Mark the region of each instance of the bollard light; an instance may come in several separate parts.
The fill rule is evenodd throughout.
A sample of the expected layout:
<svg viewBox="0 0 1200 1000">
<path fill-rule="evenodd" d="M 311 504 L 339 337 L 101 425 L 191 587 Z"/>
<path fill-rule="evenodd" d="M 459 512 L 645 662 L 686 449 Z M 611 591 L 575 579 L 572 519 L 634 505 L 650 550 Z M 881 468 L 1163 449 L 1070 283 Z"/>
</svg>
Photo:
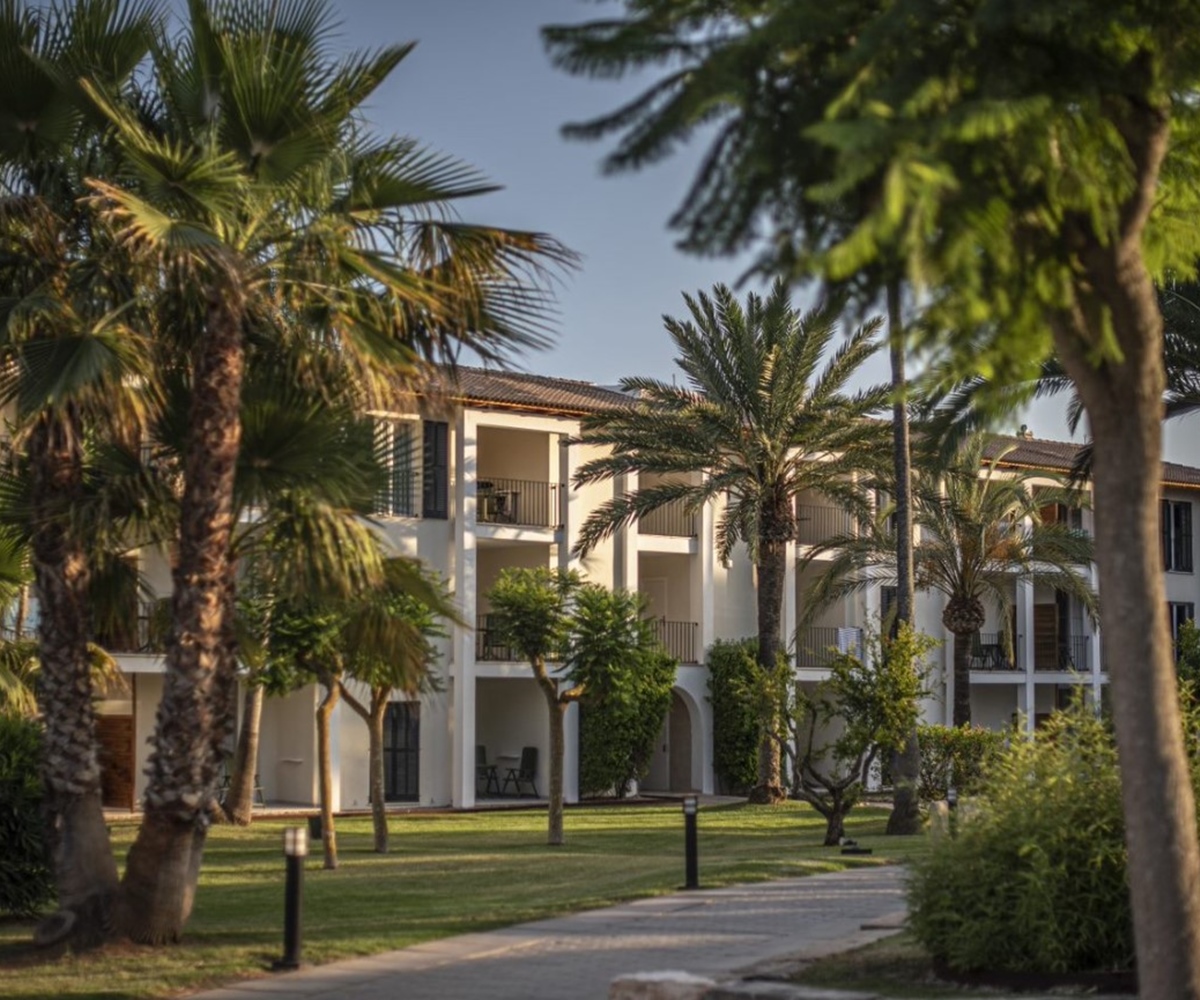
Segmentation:
<svg viewBox="0 0 1200 1000">
<path fill-rule="evenodd" d="M 946 801 L 949 809 L 952 810 L 956 809 L 958 800 L 957 790 L 953 787 L 949 787 L 947 791 Z"/>
<path fill-rule="evenodd" d="M 284 953 L 281 959 L 273 963 L 272 968 L 279 971 L 295 970 L 300 967 L 301 940 L 302 892 L 304 860 L 308 853 L 308 830 L 303 827 L 289 827 L 284 829 L 283 845 L 286 863 L 284 944 Z"/>
<path fill-rule="evenodd" d="M 956 836 L 957 831 L 956 826 L 956 809 L 958 802 L 958 794 L 956 789 L 952 786 L 947 789 L 946 800 L 949 814 L 948 818 L 949 834 L 952 838 Z"/>
<path fill-rule="evenodd" d="M 683 811 L 685 823 L 685 889 L 699 889 L 698 872 L 697 816 L 698 810 L 698 797 L 693 795 L 683 798 Z"/>
</svg>

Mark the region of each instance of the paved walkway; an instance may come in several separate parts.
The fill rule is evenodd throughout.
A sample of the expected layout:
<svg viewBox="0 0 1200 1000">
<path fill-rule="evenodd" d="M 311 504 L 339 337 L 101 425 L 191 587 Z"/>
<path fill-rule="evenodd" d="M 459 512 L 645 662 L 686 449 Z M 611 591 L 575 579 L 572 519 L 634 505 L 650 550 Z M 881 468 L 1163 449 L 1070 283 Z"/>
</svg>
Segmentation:
<svg viewBox="0 0 1200 1000">
<path fill-rule="evenodd" d="M 864 924 L 894 923 L 904 908 L 901 868 L 881 867 L 727 888 L 679 893 L 588 912 L 436 941 L 367 958 L 354 959 L 244 983 L 199 995 L 198 1000 L 267 1000 L 272 997 L 333 998 L 364 1000 L 605 1000 L 611 979 L 623 973 L 678 970 L 719 978 L 828 954 L 866 943 L 890 933 L 885 929 L 863 929 Z"/>
</svg>

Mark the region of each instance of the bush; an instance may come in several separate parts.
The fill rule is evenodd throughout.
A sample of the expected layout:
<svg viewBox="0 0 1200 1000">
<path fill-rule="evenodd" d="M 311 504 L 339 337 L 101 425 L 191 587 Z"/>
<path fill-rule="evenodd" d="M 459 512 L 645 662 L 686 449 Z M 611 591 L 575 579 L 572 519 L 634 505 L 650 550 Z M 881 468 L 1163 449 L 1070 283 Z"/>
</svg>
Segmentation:
<svg viewBox="0 0 1200 1000">
<path fill-rule="evenodd" d="M 958 836 L 940 840 L 929 858 L 915 865 L 909 884 L 910 927 L 930 953 L 956 970 L 1067 972 L 1128 970 L 1133 967 L 1134 953 L 1116 752 L 1110 730 L 1083 705 L 1055 715 L 1030 739 L 1014 739 L 990 767 L 976 808 L 960 816 Z"/>
<path fill-rule="evenodd" d="M 752 638 L 738 641 L 719 640 L 710 648 L 708 656 L 709 678 L 709 698 L 713 712 L 713 764 L 721 792 L 725 794 L 745 794 L 756 784 L 760 725 L 755 705 L 742 695 L 757 675 L 757 641 Z"/>
<path fill-rule="evenodd" d="M 950 727 L 938 725 L 922 725 L 917 728 L 921 760 L 918 794 L 922 801 L 929 802 L 945 799 L 952 780 L 958 793 L 971 794 L 979 789 L 987 771 L 1002 751 L 1006 738 L 1006 733 L 975 727 Z"/>
<path fill-rule="evenodd" d="M 23 916 L 34 914 L 53 898 L 53 883 L 43 838 L 42 785 L 40 777 L 41 727 L 30 719 L 0 713 L 0 842 L 4 847 L 0 854 L 0 912 Z"/>
</svg>

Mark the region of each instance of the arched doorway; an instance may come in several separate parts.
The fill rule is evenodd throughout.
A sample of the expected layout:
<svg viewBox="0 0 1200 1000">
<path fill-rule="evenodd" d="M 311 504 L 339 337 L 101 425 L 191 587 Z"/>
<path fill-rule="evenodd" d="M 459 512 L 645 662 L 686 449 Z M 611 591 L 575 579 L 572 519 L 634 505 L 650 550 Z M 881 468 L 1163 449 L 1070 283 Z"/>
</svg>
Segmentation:
<svg viewBox="0 0 1200 1000">
<path fill-rule="evenodd" d="M 672 693 L 670 706 L 657 739 L 647 775 L 641 784 L 643 790 L 651 792 L 686 792 L 696 790 L 693 778 L 693 724 L 692 709 L 687 699 L 676 688 Z"/>
</svg>

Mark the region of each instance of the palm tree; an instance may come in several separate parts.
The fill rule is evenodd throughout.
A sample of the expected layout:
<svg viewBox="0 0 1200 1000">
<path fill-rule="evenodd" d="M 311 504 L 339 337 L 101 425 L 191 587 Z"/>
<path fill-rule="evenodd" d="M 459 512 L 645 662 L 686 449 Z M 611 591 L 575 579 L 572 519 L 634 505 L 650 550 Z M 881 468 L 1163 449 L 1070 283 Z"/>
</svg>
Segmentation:
<svg viewBox="0 0 1200 1000">
<path fill-rule="evenodd" d="M 950 467 L 922 475 L 914 492 L 914 522 L 921 536 L 914 550 L 915 579 L 918 590 L 939 592 L 946 599 L 941 621 L 955 637 L 953 664 L 954 690 L 953 723 L 958 726 L 970 724 L 970 662 L 973 638 L 985 622 L 987 604 L 1006 609 L 1011 605 L 1010 589 L 1015 578 L 1045 583 L 1075 598 L 1094 616 L 1098 610 L 1097 596 L 1078 571 L 1093 560 L 1091 537 L 1058 522 L 1044 520 L 1040 511 L 1049 504 L 1080 505 L 1079 495 L 1062 485 L 1033 487 L 1033 481 L 1056 480 L 1052 473 L 997 469 L 1007 451 L 985 462 L 986 435 L 976 435 L 967 442 Z M 864 521 L 857 533 L 835 537 L 813 548 L 806 558 L 807 563 L 832 553 L 833 558 L 804 595 L 809 614 L 867 586 L 894 584 L 896 547 L 890 509 L 885 508 L 872 520 Z"/>
<path fill-rule="evenodd" d="M 132 330 L 138 310 L 129 308 L 128 261 L 123 251 L 95 227 L 80 200 L 86 192 L 85 177 L 103 177 L 115 170 L 114 151 L 104 138 L 103 123 L 77 84 L 85 76 L 114 93 L 122 92 L 150 46 L 155 8 L 137 0 L 84 0 L 41 7 L 8 0 L 0 6 L 0 294 L 3 302 L 0 330 L 0 404 L 13 404 L 16 438 L 28 455 L 32 485 L 30 512 L 32 562 L 40 619 L 38 688 L 46 735 L 42 766 L 50 848 L 61 916 L 43 927 L 50 935 L 67 928 L 77 944 L 95 942 L 105 931 L 107 906 L 117 886 L 117 871 L 103 817 L 89 656 L 89 565 L 87 540 L 74 515 L 83 490 L 85 437 L 113 432 L 137 436 L 139 405 L 154 398 L 146 379 L 144 342 Z"/>
<path fill-rule="evenodd" d="M 717 285 L 710 295 L 684 296 L 692 320 L 665 319 L 666 327 L 679 352 L 675 362 L 686 378 L 683 387 L 643 377 L 624 380 L 623 387 L 639 397 L 628 410 L 585 422 L 583 440 L 612 449 L 609 455 L 587 462 L 576 474 L 576 486 L 631 474 L 663 476 L 662 481 L 616 496 L 591 514 L 582 528 L 578 548 L 584 553 L 617 529 L 669 504 L 682 504 L 693 512 L 710 503 L 723 503 L 715 535 L 719 557 L 727 562 L 738 542 L 745 542 L 757 571 L 758 660 L 764 670 L 773 671 L 782 650 L 781 620 L 787 544 L 796 537 L 795 501 L 802 492 L 817 491 L 855 507 L 864 501 L 853 480 L 870 455 L 878 454 L 884 425 L 864 419 L 888 404 L 887 387 L 874 387 L 849 395 L 843 390 L 877 348 L 875 320 L 855 330 L 821 367 L 838 327 L 829 309 L 802 315 L 792 307 L 785 284 L 777 282 L 768 296 L 748 295 L 744 309 L 727 286 Z M 783 798 L 775 719 L 764 719 L 755 801 L 773 802 Z"/>
<path fill-rule="evenodd" d="M 129 857 L 118 916 L 122 931 L 145 943 L 178 939 L 190 911 L 205 829 L 230 720 L 234 686 L 232 612 L 235 583 L 230 547 L 241 391 L 247 362 L 247 338 L 268 337 L 336 345 L 338 357 L 361 378 L 362 402 L 378 405 L 419 380 L 425 359 L 455 355 L 464 345 L 494 358 L 514 346 L 540 343 L 545 326 L 544 268 L 569 263 L 571 255 L 546 236 L 460 224 L 449 212 L 453 201 L 491 190 L 474 172 L 404 140 L 373 138 L 365 128 L 360 107 L 412 47 L 392 47 L 335 61 L 326 50 L 333 24 L 325 1 L 191 0 L 185 33 L 155 47 L 153 90 L 136 109 L 111 97 L 102 86 L 84 85 L 107 116 L 130 167 L 119 184 L 97 181 L 93 203 L 127 248 L 157 263 L 155 292 L 165 293 L 178 351 L 186 357 L 192 398 L 183 457 L 178 556 L 174 573 L 173 624 L 141 830 Z"/>
</svg>

